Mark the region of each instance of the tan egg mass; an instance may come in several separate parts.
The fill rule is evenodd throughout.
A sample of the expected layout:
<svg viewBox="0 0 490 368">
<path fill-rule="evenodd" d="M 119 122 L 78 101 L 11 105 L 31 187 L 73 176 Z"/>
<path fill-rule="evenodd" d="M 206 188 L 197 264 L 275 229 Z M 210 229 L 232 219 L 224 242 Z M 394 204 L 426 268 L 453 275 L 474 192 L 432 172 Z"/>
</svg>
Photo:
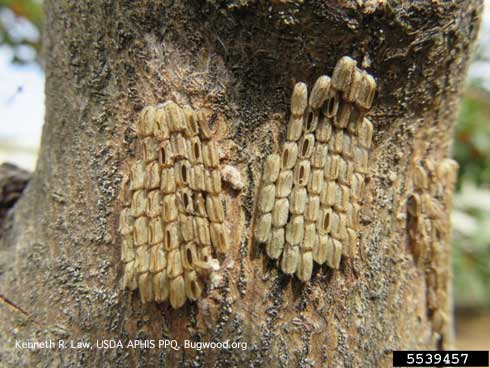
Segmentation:
<svg viewBox="0 0 490 368">
<path fill-rule="evenodd" d="M 228 228 L 225 223 L 225 211 L 221 189 L 221 168 L 217 143 L 202 113 L 195 112 L 190 106 L 181 107 L 172 100 L 159 105 L 145 107 L 139 116 L 136 126 L 136 158 L 128 165 L 128 171 L 124 173 L 120 195 L 122 207 L 119 219 L 119 232 L 121 236 L 121 260 L 123 264 L 123 287 L 133 290 L 138 289 L 143 303 L 152 301 L 163 302 L 167 300 L 174 309 L 181 307 L 186 300 L 197 301 L 201 296 L 216 253 L 225 253 L 229 248 Z M 272 166 L 280 164 L 277 160 Z"/>
<path fill-rule="evenodd" d="M 331 78 L 325 75 L 318 78 L 309 93 L 306 83 L 295 84 L 291 97 L 289 121 L 286 128 L 286 140 L 278 152 L 270 155 L 265 160 L 261 183 L 257 193 L 254 235 L 256 241 L 265 245 L 267 255 L 273 259 L 279 259 L 279 266 L 285 274 L 295 274 L 302 282 L 310 280 L 314 262 L 327 265 L 332 268 L 338 268 L 342 257 L 354 257 L 357 251 L 360 212 L 365 190 L 364 183 L 369 164 L 368 160 L 373 136 L 373 125 L 366 116 L 374 99 L 376 84 L 372 76 L 357 67 L 356 61 L 346 56 L 339 60 Z M 433 212 L 437 213 L 437 207 L 432 205 Z"/>
</svg>

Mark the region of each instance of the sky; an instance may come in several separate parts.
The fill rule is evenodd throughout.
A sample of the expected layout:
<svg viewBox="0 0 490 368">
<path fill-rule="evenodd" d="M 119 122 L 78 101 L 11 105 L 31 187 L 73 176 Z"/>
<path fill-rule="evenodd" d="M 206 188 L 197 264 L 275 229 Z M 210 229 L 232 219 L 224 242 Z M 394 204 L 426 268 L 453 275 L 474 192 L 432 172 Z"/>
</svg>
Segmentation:
<svg viewBox="0 0 490 368">
<path fill-rule="evenodd" d="M 35 168 L 36 160 L 44 117 L 44 75 L 42 70 L 37 64 L 17 65 L 11 63 L 12 50 L 5 46 L 0 46 L 0 163 L 8 161 L 14 163 L 23 168 L 30 170 Z M 485 0 L 485 7 L 480 37 L 481 53 L 486 57 L 488 61 L 475 62 L 471 65 L 469 73 L 470 78 L 480 80 L 482 86 L 490 92 L 490 0 Z M 22 22 L 14 25 L 18 30 L 29 37 L 36 37 L 29 25 Z M 0 14 L 1 21 L 14 22 L 9 14 Z"/>
</svg>

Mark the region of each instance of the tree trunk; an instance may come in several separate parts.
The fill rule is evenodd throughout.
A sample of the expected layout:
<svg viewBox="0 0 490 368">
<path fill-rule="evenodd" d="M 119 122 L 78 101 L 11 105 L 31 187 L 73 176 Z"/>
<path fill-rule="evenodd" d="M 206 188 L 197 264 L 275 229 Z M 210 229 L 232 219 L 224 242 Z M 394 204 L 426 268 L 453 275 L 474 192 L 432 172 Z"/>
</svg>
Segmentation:
<svg viewBox="0 0 490 368">
<path fill-rule="evenodd" d="M 45 1 L 46 115 L 38 164 L 29 185 L 3 224 L 1 276 L 1 362 L 7 366 L 192 367 L 305 367 L 309 366 L 390 367 L 392 349 L 432 349 L 451 345 L 451 321 L 435 323 L 430 289 L 434 287 L 427 266 L 447 276 L 449 270 L 449 240 L 442 240 L 443 264 L 433 265 L 430 257 L 420 262 L 409 231 L 410 219 L 406 204 L 412 193 L 414 162 L 420 158 L 437 163 L 449 155 L 457 108 L 480 19 L 482 1 L 319 1 L 187 1 L 125 2 L 121 1 L 71 2 Z M 141 303 L 138 292 L 122 289 L 121 240 L 117 230 L 120 207 L 117 197 L 125 164 L 133 155 L 134 123 L 143 107 L 171 100 L 211 111 L 214 120 L 229 127 L 222 144 L 227 154 L 223 162 L 239 170 L 245 186 L 241 191 L 225 186 L 232 240 L 214 282 L 199 300 L 174 311 L 167 303 Z M 347 54 L 377 79 L 378 93 L 369 116 L 375 128 L 361 216 L 360 239 L 355 257 L 343 259 L 339 270 L 315 266 L 311 281 L 304 283 L 282 273 L 253 240 L 255 202 L 265 156 L 281 148 L 286 129 L 290 95 L 295 82 L 303 81 L 311 86 L 321 74 L 331 75 L 336 62 Z M 246 341 L 247 349 L 206 349 L 134 348 L 96 349 L 96 340 L 155 340 L 167 338 L 179 341 Z M 47 340 L 90 341 L 94 349 L 18 349 L 14 342 Z M 436 307 L 450 316 L 448 297 Z M 449 282 L 438 286 L 443 295 L 448 295 Z M 441 221 L 448 223 L 448 205 Z"/>
</svg>

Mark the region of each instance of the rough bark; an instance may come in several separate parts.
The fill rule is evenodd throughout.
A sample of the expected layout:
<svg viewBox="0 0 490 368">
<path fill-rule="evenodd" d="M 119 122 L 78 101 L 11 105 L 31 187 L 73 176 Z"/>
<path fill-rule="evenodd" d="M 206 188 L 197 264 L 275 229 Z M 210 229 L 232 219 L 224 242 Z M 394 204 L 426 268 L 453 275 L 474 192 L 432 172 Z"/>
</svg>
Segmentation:
<svg viewBox="0 0 490 368">
<path fill-rule="evenodd" d="M 30 178 L 30 173 L 14 165 L 7 163 L 0 164 L 0 227 L 4 219 L 4 218 L 20 197 Z"/>
<path fill-rule="evenodd" d="M 438 160 L 448 156 L 457 107 L 472 47 L 478 31 L 481 1 L 306 1 L 215 1 L 75 2 L 50 0 L 46 2 L 46 116 L 38 165 L 30 182 L 3 228 L 0 290 L 5 302 L 0 305 L 2 363 L 8 366 L 141 367 L 161 366 L 292 367 L 320 366 L 371 367 L 391 366 L 391 349 L 438 348 L 441 338 L 433 332 L 427 309 L 424 270 L 415 263 L 408 239 L 405 217 L 410 163 L 420 155 Z M 120 245 L 117 233 L 118 204 L 116 200 L 122 164 L 131 156 L 132 124 L 142 107 L 169 99 L 211 109 L 217 122 L 225 121 L 229 127 L 226 144 L 227 162 L 239 168 L 248 186 L 241 192 L 227 190 L 231 201 L 236 204 L 231 216 L 235 231 L 232 249 L 223 261 L 221 286 L 207 292 L 202 300 L 174 312 L 167 304 L 141 304 L 137 294 L 120 289 Z M 306 81 L 310 86 L 320 74 L 330 74 L 338 58 L 348 54 L 374 75 L 380 87 L 370 117 L 376 127 L 368 177 L 368 197 L 363 205 L 361 247 L 355 259 L 343 261 L 339 272 L 318 266 L 311 281 L 305 285 L 282 274 L 251 240 L 255 195 L 264 157 L 283 141 L 290 93 L 295 81 Z M 94 341 L 102 339 L 187 339 L 195 341 L 231 340 L 248 342 L 248 350 L 59 349 L 29 351 L 15 348 L 15 340 L 39 340 L 45 338 Z"/>
</svg>

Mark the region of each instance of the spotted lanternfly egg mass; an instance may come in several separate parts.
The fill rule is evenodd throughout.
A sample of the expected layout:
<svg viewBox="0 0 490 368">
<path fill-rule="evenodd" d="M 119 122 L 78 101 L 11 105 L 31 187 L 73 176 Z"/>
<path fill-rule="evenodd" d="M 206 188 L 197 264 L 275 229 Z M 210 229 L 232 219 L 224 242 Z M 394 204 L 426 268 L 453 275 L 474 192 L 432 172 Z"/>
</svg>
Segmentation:
<svg viewBox="0 0 490 368">
<path fill-rule="evenodd" d="M 449 317 L 446 313 L 449 304 L 448 285 L 450 281 L 449 256 L 449 250 L 444 248 L 450 246 L 450 238 L 451 230 L 449 213 L 451 212 L 452 194 L 456 180 L 458 165 L 455 161 L 446 158 L 441 161 L 434 161 L 430 159 L 416 160 L 412 174 L 412 182 L 413 188 L 407 199 L 408 233 L 412 250 L 415 260 L 423 269 L 425 274 L 427 293 L 427 306 L 434 331 L 444 338 L 449 332 Z"/>
<path fill-rule="evenodd" d="M 283 147 L 266 158 L 257 199 L 257 210 L 254 233 L 256 242 L 264 243 L 267 255 L 273 259 L 280 259 L 279 264 L 284 273 L 295 274 L 301 281 L 308 281 L 311 277 L 314 261 L 319 264 L 327 263 L 331 268 L 339 268 L 341 256 L 352 257 L 356 254 L 359 209 L 364 193 L 364 182 L 368 167 L 368 158 L 373 132 L 373 125 L 365 116 L 372 104 L 376 87 L 374 78 L 356 66 L 356 62 L 349 57 L 343 57 L 338 62 L 331 78 L 325 75 L 318 78 L 309 94 L 306 83 L 296 83 L 292 93 L 290 107 L 290 116 Z"/>
<path fill-rule="evenodd" d="M 221 175 L 218 148 L 203 114 L 197 113 L 188 106 L 182 107 L 171 100 L 157 106 L 147 106 L 140 114 L 136 129 L 136 157 L 123 176 L 123 185 L 120 196 L 123 208 L 120 214 L 119 229 L 122 238 L 121 259 L 124 265 L 123 286 L 132 290 L 139 289 L 142 302 L 162 302 L 168 299 L 174 309 L 181 307 L 187 299 L 193 301 L 199 299 L 208 273 L 217 264 L 212 254 L 226 252 L 229 245 L 228 230 L 224 223 L 225 215 L 221 191 Z M 266 198 L 272 193 L 265 193 Z"/>
</svg>

